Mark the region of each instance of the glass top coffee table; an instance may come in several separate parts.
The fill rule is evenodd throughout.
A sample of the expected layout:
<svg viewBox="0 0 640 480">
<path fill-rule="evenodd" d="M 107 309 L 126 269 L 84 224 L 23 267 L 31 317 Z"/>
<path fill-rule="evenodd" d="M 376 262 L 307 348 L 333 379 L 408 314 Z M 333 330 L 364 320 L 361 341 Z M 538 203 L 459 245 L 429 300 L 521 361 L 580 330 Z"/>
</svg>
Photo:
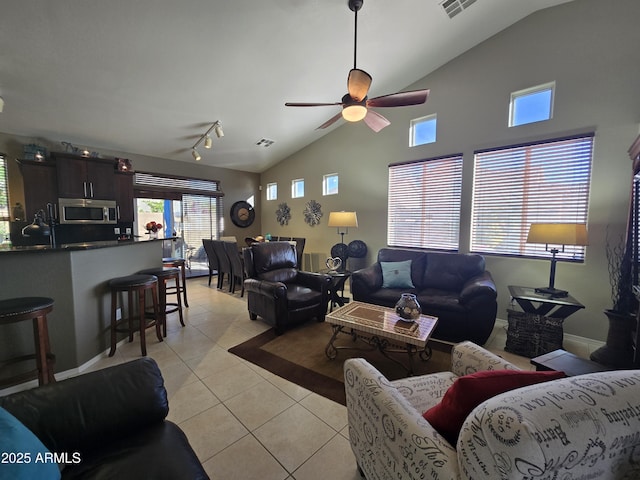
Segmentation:
<svg viewBox="0 0 640 480">
<path fill-rule="evenodd" d="M 369 346 L 369 350 L 376 349 L 386 357 L 405 368 L 410 376 L 413 372 L 413 357 L 417 353 L 423 361 L 430 360 L 432 353 L 431 348 L 427 345 L 428 341 L 436 326 L 438 318 L 427 315 L 421 315 L 416 321 L 405 321 L 395 313 L 394 309 L 356 301 L 337 309 L 326 316 L 326 322 L 332 325 L 333 333 L 325 350 L 326 356 L 331 359 L 336 358 L 339 349 L 360 349 L 356 346 L 335 346 L 335 339 L 341 333 L 351 336 L 354 341 L 359 340 Z M 388 355 L 390 353 L 408 353 L 408 364 Z"/>
</svg>

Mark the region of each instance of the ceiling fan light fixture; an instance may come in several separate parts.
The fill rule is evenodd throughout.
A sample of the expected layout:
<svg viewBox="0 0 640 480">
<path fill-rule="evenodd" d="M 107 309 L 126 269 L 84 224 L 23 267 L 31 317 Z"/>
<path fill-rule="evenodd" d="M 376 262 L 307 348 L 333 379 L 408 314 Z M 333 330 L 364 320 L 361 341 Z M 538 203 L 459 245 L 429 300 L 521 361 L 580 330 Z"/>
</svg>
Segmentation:
<svg viewBox="0 0 640 480">
<path fill-rule="evenodd" d="M 367 110 L 366 106 L 358 104 L 350 105 L 344 107 L 342 111 L 342 115 L 345 120 L 352 122 L 356 122 L 360 121 L 365 118 L 366 114 L 367 114 Z"/>
</svg>

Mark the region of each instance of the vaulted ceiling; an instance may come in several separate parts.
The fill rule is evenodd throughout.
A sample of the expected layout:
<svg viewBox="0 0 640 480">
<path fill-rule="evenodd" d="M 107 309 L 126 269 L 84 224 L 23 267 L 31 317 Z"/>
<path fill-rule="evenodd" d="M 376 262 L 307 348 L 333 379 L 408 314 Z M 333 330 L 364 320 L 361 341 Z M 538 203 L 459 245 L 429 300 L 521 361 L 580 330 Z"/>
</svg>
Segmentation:
<svg viewBox="0 0 640 480">
<path fill-rule="evenodd" d="M 347 73 L 353 65 L 354 17 L 345 0 L 19 0 L 4 5 L 0 16 L 0 95 L 4 100 L 4 110 L 0 115 L 0 132 L 71 144 L 96 151 L 107 150 L 192 162 L 191 147 L 216 119 L 221 122 L 226 136 L 214 140 L 212 149 L 199 148 L 203 164 L 259 173 L 343 124 L 341 120 L 325 131 L 315 128 L 340 111 L 340 107 L 288 108 L 284 102 L 337 102 L 346 92 Z M 358 16 L 358 66 L 373 75 L 370 97 L 401 91 L 455 57 L 535 11 L 570 1 L 566 0 L 366 0 Z M 274 141 L 270 146 L 257 145 L 262 140 Z"/>
</svg>

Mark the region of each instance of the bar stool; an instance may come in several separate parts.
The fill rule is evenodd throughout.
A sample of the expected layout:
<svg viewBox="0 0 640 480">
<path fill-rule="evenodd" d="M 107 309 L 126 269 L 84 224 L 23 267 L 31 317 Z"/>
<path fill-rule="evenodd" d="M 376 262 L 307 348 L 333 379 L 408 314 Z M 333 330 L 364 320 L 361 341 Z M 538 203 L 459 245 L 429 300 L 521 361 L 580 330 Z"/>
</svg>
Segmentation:
<svg viewBox="0 0 640 480">
<path fill-rule="evenodd" d="M 163 325 L 163 336 L 166 337 L 167 327 L 167 323 L 166 318 L 168 313 L 178 312 L 181 325 L 185 326 L 183 318 L 182 305 L 180 291 L 180 270 L 175 267 L 156 267 L 140 271 L 139 274 L 152 275 L 158 277 L 159 310 Z M 167 295 L 172 293 L 176 294 L 177 302 L 167 302 Z M 176 283 L 172 286 L 167 283 L 172 280 Z"/>
<path fill-rule="evenodd" d="M 55 357 L 50 350 L 47 321 L 47 314 L 53 310 L 54 299 L 45 297 L 18 297 L 4 300 L 0 300 L 0 325 L 4 325 L 29 320 L 33 321 L 35 353 L 6 360 L 1 366 L 2 369 L 11 364 L 21 362 L 26 360 L 35 359 L 37 369 L 0 380 L 0 385 L 10 385 L 34 378 L 38 378 L 39 385 L 44 385 L 55 381 L 53 366 L 55 362 Z"/>
<path fill-rule="evenodd" d="M 157 338 L 161 343 L 163 339 L 160 327 L 162 320 L 159 312 L 158 303 L 158 280 L 157 276 L 136 274 L 112 279 L 108 282 L 111 293 L 111 346 L 109 357 L 113 356 L 116 350 L 116 332 L 125 332 L 129 334 L 129 342 L 133 341 L 134 328 L 133 323 L 135 305 L 134 300 L 134 294 L 137 294 L 140 341 L 142 356 L 146 356 L 146 346 L 145 329 L 151 326 L 155 326 Z M 118 306 L 118 292 L 127 292 L 128 297 L 127 314 L 127 319 L 116 320 L 116 314 Z M 147 323 L 145 312 L 145 294 L 149 289 L 151 293 L 153 308 L 153 319 L 152 323 Z M 128 323 L 128 327 L 123 327 L 123 323 Z"/>
<path fill-rule="evenodd" d="M 182 281 L 180 286 L 170 287 L 170 288 L 176 288 L 178 292 L 182 292 L 184 299 L 184 306 L 189 307 L 187 299 L 186 280 L 186 263 L 185 259 L 176 257 L 166 257 L 162 259 L 163 266 L 168 267 L 176 267 L 180 269 L 181 273 Z M 173 293 L 171 290 L 169 293 Z"/>
</svg>

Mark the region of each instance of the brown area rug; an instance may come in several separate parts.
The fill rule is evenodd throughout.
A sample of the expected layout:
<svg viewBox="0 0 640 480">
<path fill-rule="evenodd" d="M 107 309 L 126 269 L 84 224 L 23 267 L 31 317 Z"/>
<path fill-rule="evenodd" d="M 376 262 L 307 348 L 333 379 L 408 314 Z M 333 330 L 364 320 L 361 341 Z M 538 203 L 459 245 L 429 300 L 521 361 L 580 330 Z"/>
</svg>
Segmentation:
<svg viewBox="0 0 640 480">
<path fill-rule="evenodd" d="M 361 357 L 366 359 L 391 380 L 407 377 L 406 369 L 384 356 L 361 341 L 354 342 L 349 335 L 340 334 L 333 345 L 337 347 L 354 347 L 359 349 L 339 349 L 336 358 L 332 360 L 326 357 L 325 349 L 332 335 L 332 328 L 328 323 L 311 321 L 290 330 L 278 337 L 271 329 L 243 343 L 229 349 L 230 352 L 298 385 L 339 403 L 345 405 L 345 396 L 343 380 L 343 363 L 347 358 Z M 451 345 L 435 341 L 429 341 L 433 354 L 432 358 L 426 362 L 415 356 L 413 364 L 415 375 L 449 370 Z M 390 354 L 406 364 L 409 355 L 398 353 Z"/>
</svg>

